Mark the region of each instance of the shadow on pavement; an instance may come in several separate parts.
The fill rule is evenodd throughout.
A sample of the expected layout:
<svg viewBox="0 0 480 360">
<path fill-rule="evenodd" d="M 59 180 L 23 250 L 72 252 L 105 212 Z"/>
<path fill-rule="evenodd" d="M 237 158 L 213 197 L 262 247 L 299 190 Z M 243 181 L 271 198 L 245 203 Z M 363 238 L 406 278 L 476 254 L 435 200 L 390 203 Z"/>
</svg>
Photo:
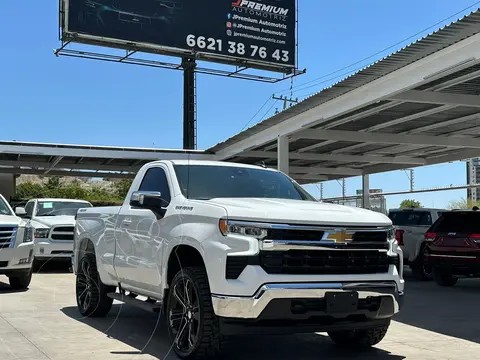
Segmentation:
<svg viewBox="0 0 480 360">
<path fill-rule="evenodd" d="M 2 276 L 0 276 L 0 295 L 4 293 L 21 293 L 27 291 L 29 290 L 14 290 L 10 287 L 8 277 Z"/>
<path fill-rule="evenodd" d="M 480 317 L 478 314 L 480 303 L 480 279 L 460 279 L 455 287 L 439 287 L 434 281 L 424 282 L 414 280 L 408 273 L 405 275 L 406 285 L 404 306 L 400 312 L 393 320 L 406 324 L 438 333 L 478 343 L 480 343 Z"/>
<path fill-rule="evenodd" d="M 350 359 L 354 357 L 358 360 L 403 360 L 403 356 L 394 355 L 376 348 L 363 352 L 343 350 L 337 347 L 325 336 L 313 334 L 305 335 L 283 336 L 261 336 L 243 337 L 230 340 L 225 357 L 234 360 L 239 359 L 260 360 L 270 359 L 283 360 L 316 360 L 320 358 L 339 359 Z M 88 318 L 82 318 L 75 307 L 67 307 L 62 309 L 63 313 L 69 317 L 88 325 L 109 337 L 122 342 L 138 350 L 136 351 L 112 351 L 111 354 L 132 356 L 144 353 L 159 359 L 177 359 L 173 352 L 169 350 L 169 341 L 163 317 L 159 318 L 157 314 L 149 313 L 133 307 L 124 305 L 115 305 L 107 318 L 100 319 Z"/>
<path fill-rule="evenodd" d="M 47 260 L 49 261 L 35 263 L 35 265 L 33 269 L 34 273 L 57 274 L 70 273 L 71 262 L 68 258 L 68 260 Z"/>
</svg>

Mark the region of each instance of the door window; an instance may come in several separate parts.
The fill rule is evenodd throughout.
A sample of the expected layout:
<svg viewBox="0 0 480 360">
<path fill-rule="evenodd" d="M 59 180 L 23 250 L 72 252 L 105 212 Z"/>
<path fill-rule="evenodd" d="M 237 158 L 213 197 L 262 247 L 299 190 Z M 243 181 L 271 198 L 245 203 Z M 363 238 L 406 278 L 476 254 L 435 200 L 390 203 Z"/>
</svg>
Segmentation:
<svg viewBox="0 0 480 360">
<path fill-rule="evenodd" d="M 34 203 L 35 202 L 31 201 L 26 204 L 25 209 L 27 216 L 27 217 L 31 218 L 33 214 L 34 207 Z"/>
<path fill-rule="evenodd" d="M 161 168 L 157 167 L 152 168 L 148 169 L 144 177 L 140 186 L 139 191 L 148 191 L 159 192 L 162 194 L 162 198 L 169 204 L 171 200 L 171 197 L 168 182 L 165 171 Z"/>
</svg>

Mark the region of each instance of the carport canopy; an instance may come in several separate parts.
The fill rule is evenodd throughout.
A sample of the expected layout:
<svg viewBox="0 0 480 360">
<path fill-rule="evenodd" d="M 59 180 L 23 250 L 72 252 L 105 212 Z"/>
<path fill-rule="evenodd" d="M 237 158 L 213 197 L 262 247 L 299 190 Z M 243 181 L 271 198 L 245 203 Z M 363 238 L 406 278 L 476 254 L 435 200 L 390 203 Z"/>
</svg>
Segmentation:
<svg viewBox="0 0 480 360">
<path fill-rule="evenodd" d="M 270 167 L 277 167 L 303 184 L 448 162 L 480 156 L 480 11 L 471 14 L 383 59 L 280 113 L 250 128 L 211 148 L 217 159 L 246 163 L 263 163 Z M 364 176 L 364 186 L 368 186 L 368 178 Z"/>
</svg>

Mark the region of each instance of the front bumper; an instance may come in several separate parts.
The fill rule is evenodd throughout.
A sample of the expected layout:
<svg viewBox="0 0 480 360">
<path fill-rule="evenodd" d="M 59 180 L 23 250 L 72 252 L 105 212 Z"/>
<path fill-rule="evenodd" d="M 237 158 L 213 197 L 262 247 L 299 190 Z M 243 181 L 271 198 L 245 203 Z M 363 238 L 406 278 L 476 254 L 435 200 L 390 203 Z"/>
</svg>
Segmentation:
<svg viewBox="0 0 480 360">
<path fill-rule="evenodd" d="M 212 295 L 212 302 L 216 315 L 221 317 L 247 319 L 255 319 L 260 318 L 265 309 L 274 301 L 279 299 L 298 300 L 314 299 L 325 302 L 326 294 L 339 293 L 351 293 L 358 294 L 358 300 L 380 299 L 380 304 L 375 314 L 375 318 L 390 317 L 399 312 L 403 299 L 403 292 L 399 292 L 395 282 L 368 282 L 364 283 L 302 283 L 280 284 L 266 284 L 261 287 L 253 297 L 240 297 L 232 296 Z M 347 313 L 338 313 L 337 316 L 352 315 L 351 311 Z M 330 315 L 326 308 L 324 313 Z M 319 303 L 319 309 L 323 308 Z"/>
<path fill-rule="evenodd" d="M 17 272 L 22 272 L 30 270 L 32 265 L 34 246 L 33 242 L 28 243 L 23 243 L 13 248 L 8 248 L 0 249 L 0 275 L 5 275 L 9 276 Z"/>
<path fill-rule="evenodd" d="M 40 239 L 36 238 L 35 241 L 35 258 L 40 260 L 57 259 L 61 259 L 70 260 L 73 253 L 73 241 L 54 241 L 47 239 Z"/>
</svg>

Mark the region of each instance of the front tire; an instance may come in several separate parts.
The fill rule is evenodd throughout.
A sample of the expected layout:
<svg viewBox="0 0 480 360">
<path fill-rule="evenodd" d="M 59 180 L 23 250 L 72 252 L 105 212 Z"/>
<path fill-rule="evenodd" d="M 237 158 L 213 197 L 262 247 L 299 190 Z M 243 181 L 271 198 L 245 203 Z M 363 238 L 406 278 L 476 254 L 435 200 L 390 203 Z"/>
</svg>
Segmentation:
<svg viewBox="0 0 480 360">
<path fill-rule="evenodd" d="M 434 276 L 435 281 L 439 286 L 446 287 L 453 287 L 458 282 L 458 278 L 453 277 L 452 273 L 451 272 L 439 269 L 435 269 L 433 273 L 433 278 Z"/>
<path fill-rule="evenodd" d="M 32 275 L 32 271 L 30 268 L 30 271 L 21 275 L 17 276 L 13 276 L 9 277 L 9 282 L 12 289 L 17 290 L 24 290 L 28 289 L 29 286 L 31 281 Z"/>
<path fill-rule="evenodd" d="M 176 274 L 170 286 L 166 311 L 166 318 L 168 331 L 172 342 L 172 346 L 177 356 L 183 359 L 196 360 L 213 358 L 221 352 L 224 346 L 224 339 L 220 332 L 218 317 L 214 313 L 206 270 L 202 267 L 190 267 L 181 270 Z"/>
<path fill-rule="evenodd" d="M 78 272 L 76 279 L 76 292 L 77 306 L 82 316 L 89 317 L 105 317 L 111 309 L 114 300 L 106 295 L 110 292 L 114 292 L 116 288 L 104 285 L 101 281 L 97 268 L 95 255 L 91 254 L 85 254 L 80 260 Z"/>
<path fill-rule="evenodd" d="M 343 347 L 364 348 L 368 348 L 373 346 L 381 342 L 387 333 L 389 326 L 389 324 L 369 329 L 349 330 L 338 331 L 332 332 L 327 332 L 332 341 L 338 345 Z"/>
</svg>

